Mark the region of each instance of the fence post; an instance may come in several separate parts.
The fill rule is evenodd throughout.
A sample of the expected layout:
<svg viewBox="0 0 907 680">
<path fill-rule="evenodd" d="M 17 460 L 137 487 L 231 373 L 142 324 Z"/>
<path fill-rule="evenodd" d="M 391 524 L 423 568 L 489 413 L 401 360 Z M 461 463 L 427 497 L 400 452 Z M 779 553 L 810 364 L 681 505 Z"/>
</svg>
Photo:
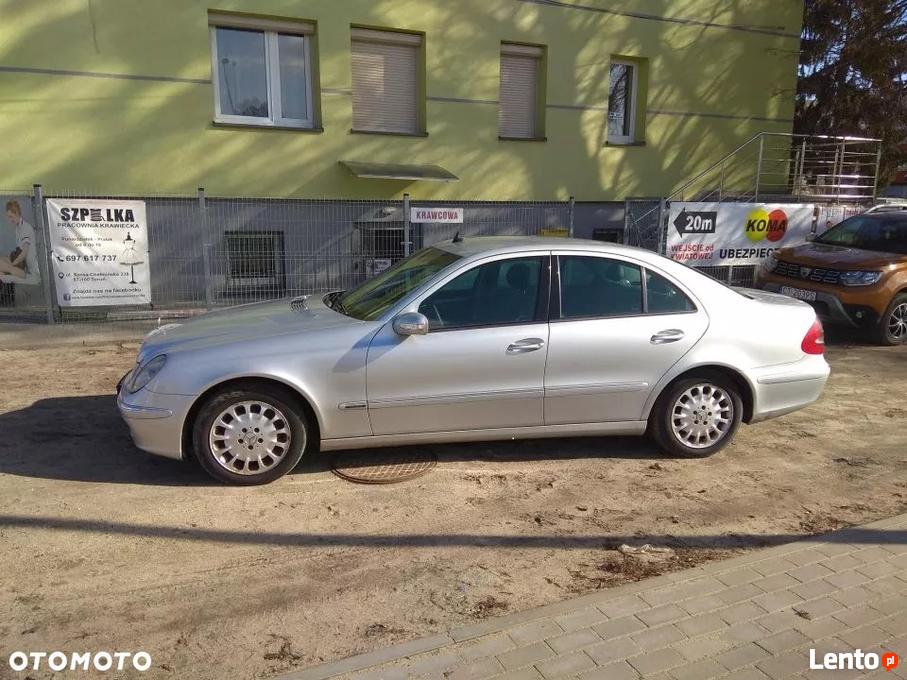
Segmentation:
<svg viewBox="0 0 907 680">
<path fill-rule="evenodd" d="M 574 237 L 574 219 L 575 201 L 575 197 L 571 195 L 568 201 L 568 235 L 569 239 Z"/>
<path fill-rule="evenodd" d="M 725 162 L 723 159 L 720 166 L 719 182 L 718 197 L 720 203 L 723 199 L 723 195 L 725 176 Z"/>
<path fill-rule="evenodd" d="M 882 145 L 880 141 L 878 144 L 875 163 L 874 172 L 872 196 L 873 203 L 875 202 L 878 193 L 880 165 L 882 150 Z"/>
<path fill-rule="evenodd" d="M 764 136 L 760 135 L 758 159 L 757 166 L 754 199 L 754 203 L 759 201 L 759 195 L 763 163 L 764 145 Z"/>
<path fill-rule="evenodd" d="M 45 251 L 43 261 L 45 272 L 43 278 L 44 283 L 43 290 L 45 301 L 46 320 L 48 324 L 54 324 L 54 289 L 51 247 L 50 230 L 46 217 L 43 188 L 42 184 L 33 184 L 33 212 L 43 239 Z"/>
<path fill-rule="evenodd" d="M 807 151 L 807 140 L 805 137 L 802 142 L 800 156 L 800 161 L 798 173 L 798 185 L 797 196 L 798 200 L 802 200 L 802 192 L 805 182 L 804 170 Z"/>
<path fill-rule="evenodd" d="M 667 223 L 669 218 L 668 201 L 664 198 L 659 200 L 658 213 L 658 228 L 657 239 L 658 237 L 657 254 L 666 255 L 667 241 L 667 229 L 669 228 Z"/>
<path fill-rule="evenodd" d="M 411 238 L 410 209 L 410 196 L 408 193 L 404 193 L 403 200 L 404 224 L 403 244 L 404 248 L 404 256 L 409 257 L 411 250 Z"/>
<path fill-rule="evenodd" d="M 210 254 L 210 237 L 209 224 L 207 216 L 207 209 L 205 189 L 200 186 L 197 191 L 198 201 L 198 205 L 200 213 L 203 232 L 203 242 L 202 246 L 203 268 L 205 288 L 205 300 L 206 310 L 211 310 L 213 306 L 212 281 Z"/>
</svg>

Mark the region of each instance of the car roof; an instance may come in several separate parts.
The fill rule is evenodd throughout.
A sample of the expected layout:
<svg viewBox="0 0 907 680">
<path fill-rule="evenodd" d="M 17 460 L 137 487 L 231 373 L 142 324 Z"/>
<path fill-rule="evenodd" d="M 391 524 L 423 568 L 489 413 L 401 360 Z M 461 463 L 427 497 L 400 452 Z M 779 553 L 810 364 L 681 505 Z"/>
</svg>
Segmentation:
<svg viewBox="0 0 907 680">
<path fill-rule="evenodd" d="M 654 255 L 653 251 L 621 244 L 584 239 L 528 236 L 464 236 L 458 241 L 446 240 L 430 246 L 467 258 L 479 255 L 500 254 L 539 249 L 589 251 L 636 256 L 642 255 L 649 256 Z"/>
</svg>

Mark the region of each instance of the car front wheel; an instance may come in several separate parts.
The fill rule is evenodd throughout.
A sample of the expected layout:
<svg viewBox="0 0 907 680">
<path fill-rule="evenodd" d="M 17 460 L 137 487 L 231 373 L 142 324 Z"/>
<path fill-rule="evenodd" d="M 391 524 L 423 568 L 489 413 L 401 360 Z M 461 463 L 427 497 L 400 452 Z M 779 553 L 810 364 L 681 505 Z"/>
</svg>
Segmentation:
<svg viewBox="0 0 907 680">
<path fill-rule="evenodd" d="M 732 382 L 718 374 L 704 373 L 700 375 L 682 379 L 669 386 L 657 401 L 650 417 L 649 432 L 656 443 L 668 454 L 681 457 L 707 457 L 719 451 L 731 441 L 741 421 L 743 406 L 739 392 Z"/>
<path fill-rule="evenodd" d="M 895 297 L 880 320 L 878 331 L 878 338 L 882 345 L 897 345 L 907 342 L 907 295 L 902 294 Z"/>
<path fill-rule="evenodd" d="M 292 470 L 300 460 L 307 445 L 308 428 L 304 416 L 299 413 L 291 394 L 279 388 L 250 387 L 228 389 L 210 398 L 201 408 L 195 421 L 193 436 L 194 449 L 199 463 L 208 474 L 220 481 L 237 485 L 257 485 L 272 482 Z"/>
</svg>

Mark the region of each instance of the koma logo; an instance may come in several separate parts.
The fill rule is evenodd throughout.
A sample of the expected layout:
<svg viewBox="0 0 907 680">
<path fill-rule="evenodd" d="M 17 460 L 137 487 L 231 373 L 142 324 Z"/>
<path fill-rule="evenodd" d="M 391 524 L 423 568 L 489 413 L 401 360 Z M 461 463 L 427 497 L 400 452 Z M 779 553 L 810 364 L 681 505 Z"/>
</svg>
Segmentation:
<svg viewBox="0 0 907 680">
<path fill-rule="evenodd" d="M 779 208 L 769 212 L 760 207 L 750 212 L 747 217 L 745 225 L 745 233 L 749 240 L 756 242 L 766 239 L 771 242 L 780 241 L 785 235 L 788 224 L 788 218 L 785 212 Z"/>
<path fill-rule="evenodd" d="M 60 215 L 62 220 L 67 222 L 71 221 L 84 222 L 116 222 L 131 223 L 135 222 L 134 213 L 132 209 L 116 208 L 75 208 L 63 207 L 60 211 Z"/>
</svg>

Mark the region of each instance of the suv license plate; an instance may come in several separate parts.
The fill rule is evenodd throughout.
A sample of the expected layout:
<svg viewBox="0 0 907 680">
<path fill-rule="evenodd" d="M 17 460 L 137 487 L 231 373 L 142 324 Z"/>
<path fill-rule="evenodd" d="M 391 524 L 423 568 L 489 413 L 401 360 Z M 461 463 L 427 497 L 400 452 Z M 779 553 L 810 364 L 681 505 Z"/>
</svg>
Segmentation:
<svg viewBox="0 0 907 680">
<path fill-rule="evenodd" d="M 781 294 L 801 300 L 809 302 L 815 302 L 817 296 L 815 291 L 806 290 L 787 286 L 782 286 L 780 290 Z"/>
</svg>

